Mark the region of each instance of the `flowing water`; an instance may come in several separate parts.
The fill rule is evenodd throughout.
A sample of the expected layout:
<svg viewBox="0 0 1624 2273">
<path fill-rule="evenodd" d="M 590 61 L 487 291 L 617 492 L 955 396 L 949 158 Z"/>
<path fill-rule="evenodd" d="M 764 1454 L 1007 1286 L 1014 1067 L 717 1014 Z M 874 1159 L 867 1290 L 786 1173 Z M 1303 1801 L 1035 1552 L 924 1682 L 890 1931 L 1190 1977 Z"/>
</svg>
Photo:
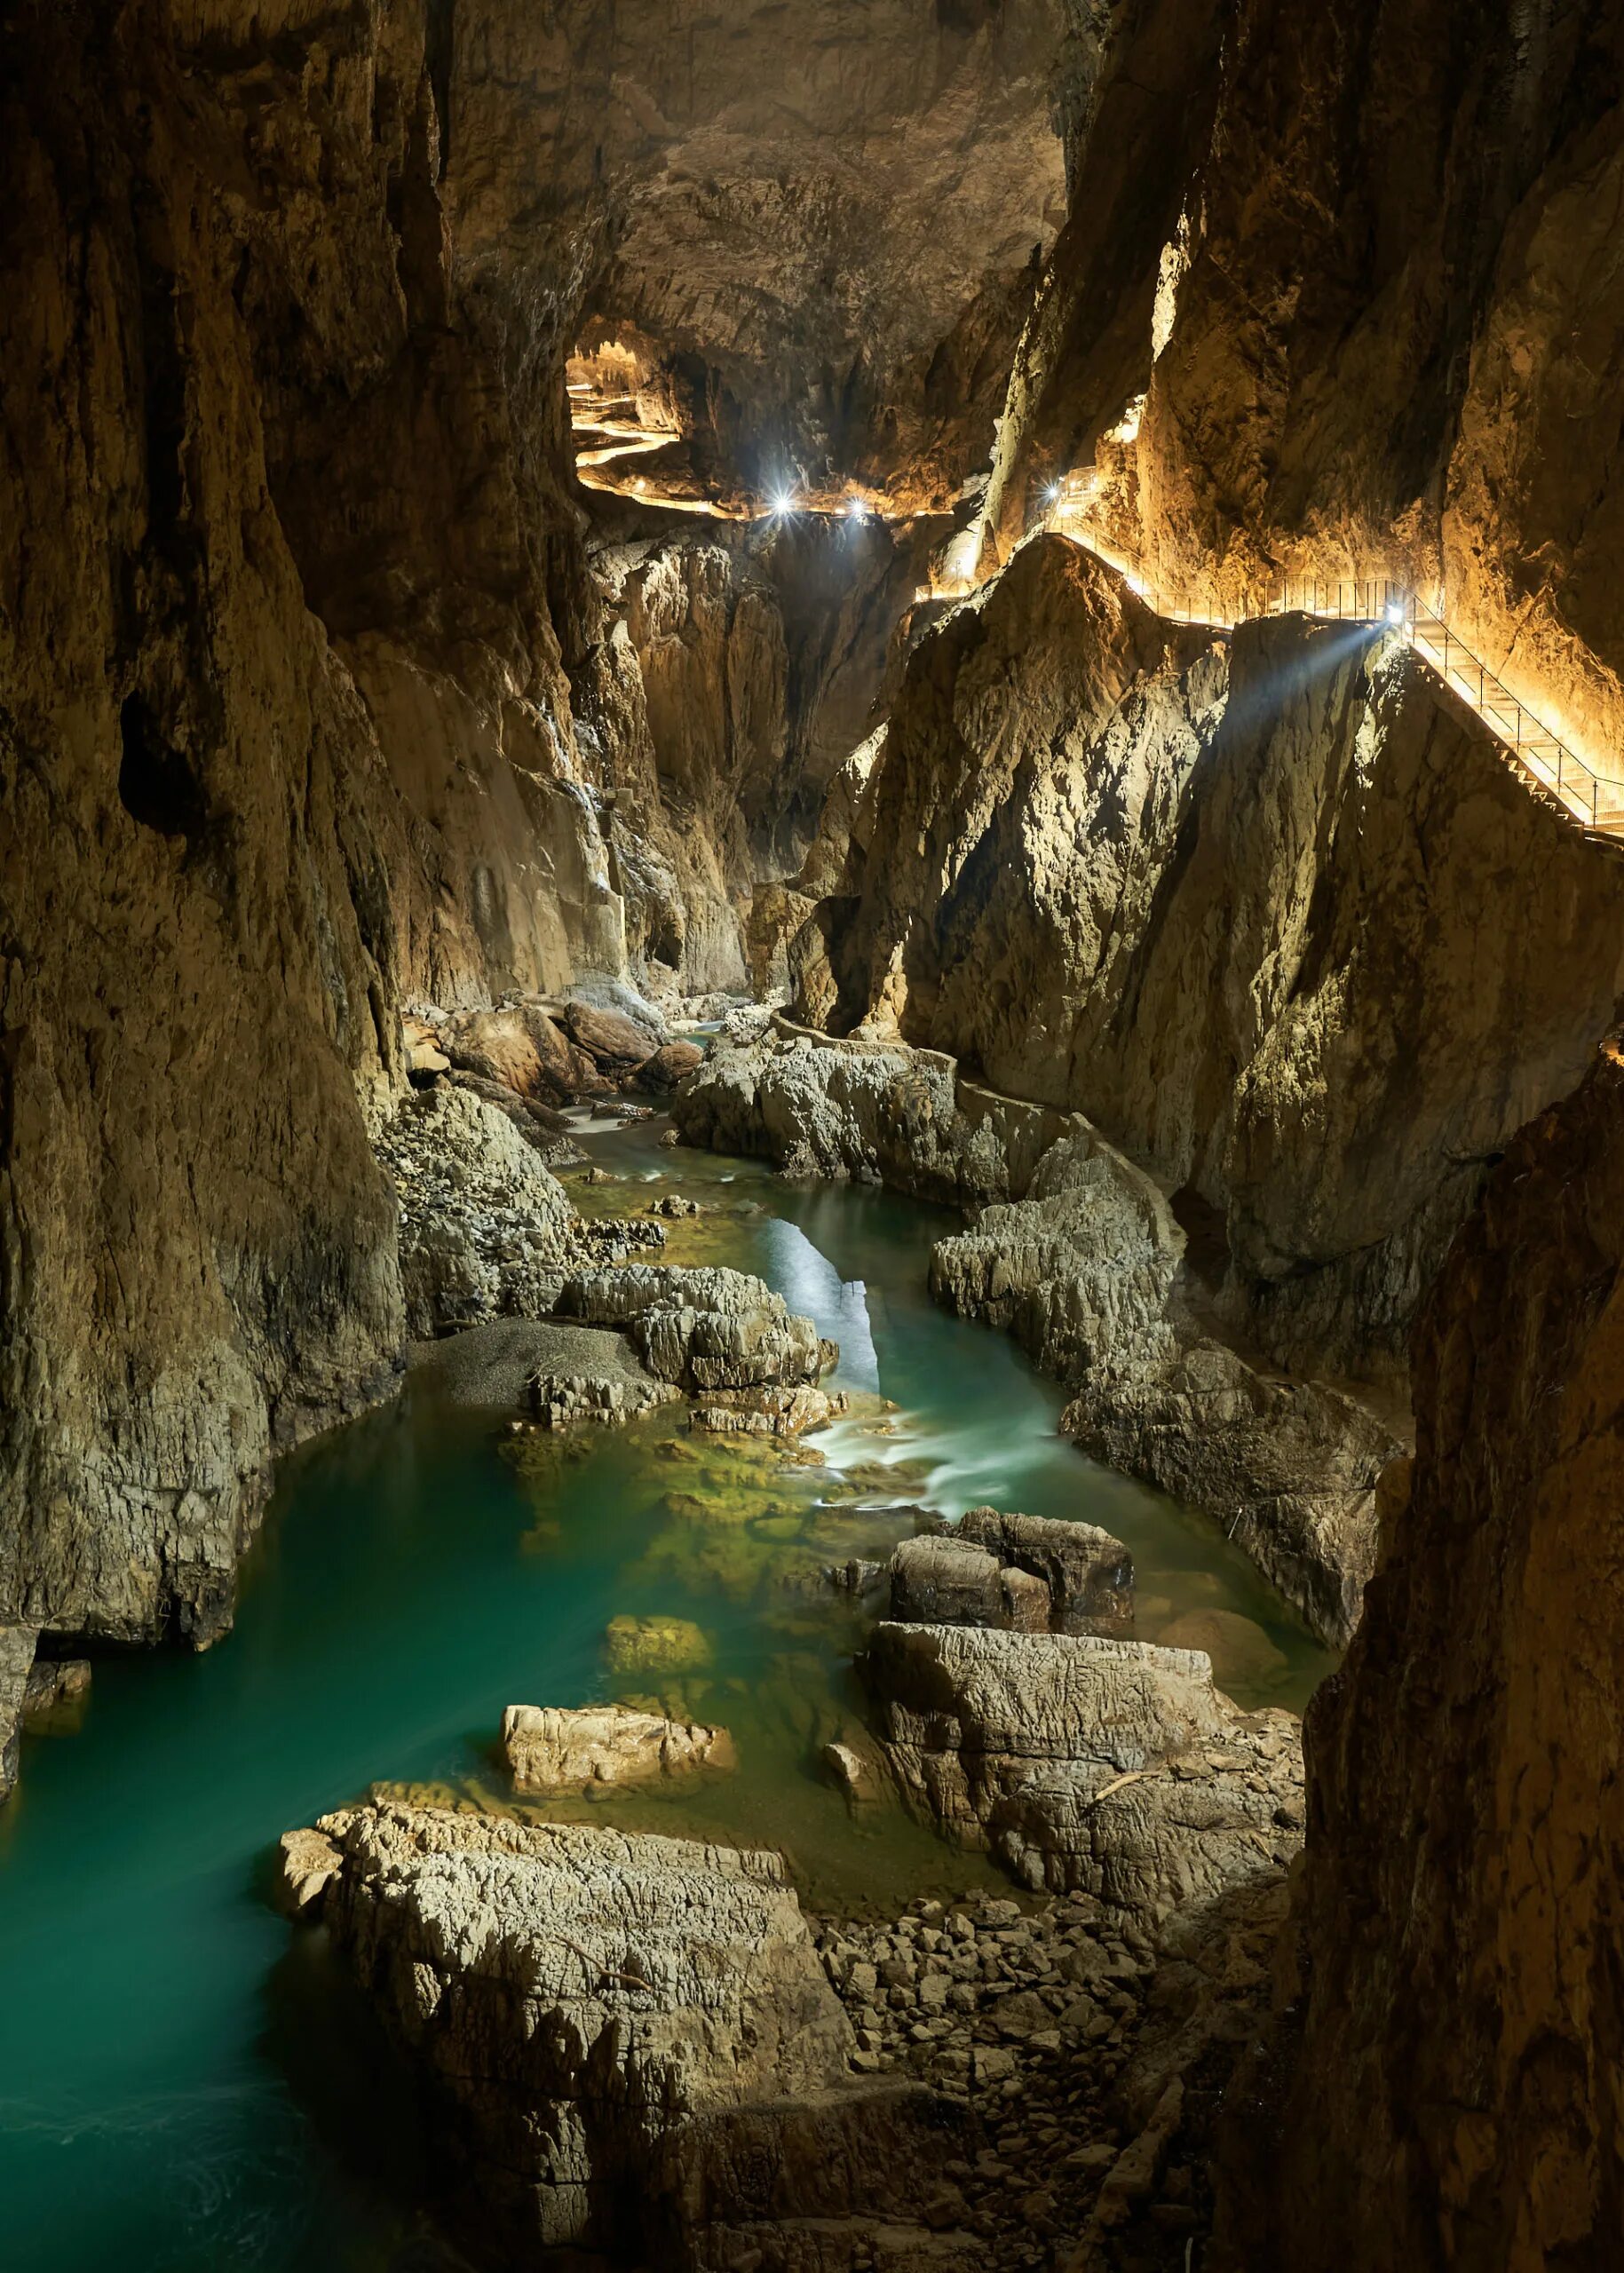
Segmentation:
<svg viewBox="0 0 1624 2273">
<path fill-rule="evenodd" d="M 311 1935 L 293 1935 L 265 1902 L 267 1858 L 278 1833 L 384 1780 L 465 1801 L 507 1804 L 491 1750 L 503 1706 L 646 1696 L 727 1723 L 740 1743 L 740 1770 L 671 1798 L 604 1802 L 615 1821 L 781 1846 L 810 1900 L 854 1907 L 986 1881 L 989 1869 L 892 1814 L 858 1821 L 812 1771 L 816 1746 L 854 1715 L 852 1614 L 820 1579 L 824 1564 L 888 1546 L 912 1525 L 898 1502 L 955 1512 L 980 1502 L 1103 1523 L 1134 1549 L 1142 1636 L 1195 1612 L 1223 1612 L 1224 1684 L 1244 1703 L 1301 1704 L 1329 1662 L 1212 1525 L 1085 1461 L 1055 1433 L 1062 1398 L 1001 1336 L 937 1311 L 924 1291 L 929 1247 L 952 1216 L 867 1189 L 786 1186 L 758 1163 L 659 1150 L 648 1125 L 586 1138 L 619 1181 L 574 1192 L 594 1212 L 633 1213 L 664 1191 L 701 1198 L 709 1212 L 670 1225 L 668 1261 L 718 1261 L 758 1271 L 838 1342 L 852 1414 L 801 1450 L 690 1437 L 678 1413 L 582 1439 L 515 1437 L 444 1395 L 431 1366 L 394 1406 L 310 1446 L 286 1464 L 229 1640 L 203 1658 L 150 1654 L 103 1662 L 80 1730 L 26 1740 L 20 1786 L 0 1817 L 0 2260 L 12 2273 L 402 2272 L 444 2262 L 411 2211 L 413 2130 L 393 2069 Z M 607 1621 L 629 1613 L 687 1620 L 689 1664 L 676 1671 L 610 1674 L 603 1647 Z"/>
</svg>

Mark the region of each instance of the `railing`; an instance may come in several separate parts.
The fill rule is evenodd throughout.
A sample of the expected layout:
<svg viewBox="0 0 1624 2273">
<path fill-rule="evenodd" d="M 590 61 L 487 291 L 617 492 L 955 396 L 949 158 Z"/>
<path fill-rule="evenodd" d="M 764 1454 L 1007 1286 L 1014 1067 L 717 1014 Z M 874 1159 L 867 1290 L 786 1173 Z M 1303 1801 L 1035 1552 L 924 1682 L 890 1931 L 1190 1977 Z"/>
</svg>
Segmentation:
<svg viewBox="0 0 1624 2273">
<path fill-rule="evenodd" d="M 1299 613 L 1328 619 L 1395 624 L 1401 622 L 1412 603 L 1405 587 L 1387 579 L 1314 580 L 1284 583 L 1269 613 Z"/>
<path fill-rule="evenodd" d="M 1405 635 L 1414 649 L 1453 692 L 1456 693 L 1483 720 L 1524 770 L 1587 828 L 1606 836 L 1624 833 L 1624 783 L 1604 778 L 1530 712 L 1447 626 L 1442 618 L 1412 601 L 1405 616 Z"/>
<path fill-rule="evenodd" d="M 1449 691 L 1467 703 L 1526 777 L 1583 828 L 1604 837 L 1624 837 L 1624 781 L 1604 776 L 1536 717 L 1410 588 L 1389 579 L 1304 580 L 1285 583 L 1260 614 L 1301 614 L 1319 618 L 1366 623 L 1398 633 Z M 1081 523 L 1097 485 L 1086 472 L 1057 486 L 1037 523 L 1089 550 L 1120 574 L 1145 603 L 1163 618 L 1227 631 L 1248 616 L 1226 618 L 1168 600 L 1149 583 L 1136 563 Z"/>
</svg>

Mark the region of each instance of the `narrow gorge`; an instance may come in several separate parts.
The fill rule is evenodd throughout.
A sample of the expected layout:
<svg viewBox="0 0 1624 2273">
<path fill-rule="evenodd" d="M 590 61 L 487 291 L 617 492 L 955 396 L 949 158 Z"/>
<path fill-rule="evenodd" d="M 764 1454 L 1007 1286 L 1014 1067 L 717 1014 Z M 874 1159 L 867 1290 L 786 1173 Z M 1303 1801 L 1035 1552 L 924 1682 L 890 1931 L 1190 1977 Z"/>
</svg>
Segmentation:
<svg viewBox="0 0 1624 2273">
<path fill-rule="evenodd" d="M 1623 2247 L 1618 1286 L 1624 1220 L 1624 10 L 1600 0 L 1308 12 L 1271 0 L 15 0 L 0 37 L 0 2257 L 28 2273 L 1604 2273 Z"/>
</svg>

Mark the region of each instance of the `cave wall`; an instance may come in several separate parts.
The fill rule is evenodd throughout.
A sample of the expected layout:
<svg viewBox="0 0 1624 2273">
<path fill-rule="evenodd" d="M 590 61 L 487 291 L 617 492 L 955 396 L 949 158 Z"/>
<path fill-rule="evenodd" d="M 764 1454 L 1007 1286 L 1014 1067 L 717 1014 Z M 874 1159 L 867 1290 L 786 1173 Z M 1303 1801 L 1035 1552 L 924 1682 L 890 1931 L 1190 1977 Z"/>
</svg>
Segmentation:
<svg viewBox="0 0 1624 2273">
<path fill-rule="evenodd" d="M 1518 1125 L 1576 1080 L 1624 982 L 1624 863 L 1528 796 L 1485 733 L 1394 642 L 1297 618 L 1258 622 L 1230 638 L 1155 618 L 1112 571 L 1057 537 L 1026 546 L 976 608 L 960 610 L 913 652 L 867 795 L 863 842 L 802 947 L 802 1012 L 948 1052 L 998 1089 L 1082 1113 L 1164 1179 L 1223 1218 L 1232 1321 L 1280 1357 L 1361 1372 L 1401 1370 L 1414 1306 L 1491 1164 Z"/>
<path fill-rule="evenodd" d="M 321 7 L 310 0 L 81 0 L 6 13 L 0 183 L 9 291 L 0 314 L 0 509 L 12 539 L 0 573 L 0 843 L 4 1407 L 0 1422 L 0 1620 L 126 1640 L 221 1631 L 275 1447 L 389 1386 L 402 1336 L 391 1198 L 368 1150 L 362 1114 L 400 1084 L 400 1002 L 474 1003 L 607 970 L 697 986 L 739 984 L 750 883 L 797 865 L 825 780 L 867 724 L 887 668 L 891 621 L 921 556 L 910 533 L 636 536 L 633 568 L 598 574 L 572 471 L 563 368 L 591 289 L 623 241 L 630 187 L 680 146 L 622 80 L 627 23 L 598 6 L 543 13 L 496 0 Z M 1013 209 L 1052 189 L 1054 23 L 1037 7 L 1000 24 L 973 10 L 918 69 L 905 52 L 916 9 L 867 27 L 893 59 L 889 95 L 933 121 L 939 152 L 998 116 L 1033 156 Z M 785 28 L 764 14 L 743 47 L 720 43 L 753 93 L 764 42 L 837 101 L 820 78 L 829 21 Z M 641 41 L 670 101 L 703 27 L 661 15 Z M 791 178 L 770 104 L 727 127 L 737 162 Z M 606 167 L 598 141 L 602 74 L 637 156 Z M 685 135 L 738 93 L 727 75 L 681 93 Z M 791 197 L 805 244 L 823 244 L 828 212 L 801 184 Z M 727 247 L 736 276 L 783 234 Z M 795 290 L 804 309 L 826 290 L 804 257 Z M 984 197 L 963 221 L 972 252 L 992 211 Z M 975 83 L 1018 53 L 1018 85 Z M 971 299 L 1002 255 L 986 247 Z"/>
<path fill-rule="evenodd" d="M 1065 206 L 1065 125 L 1097 65 L 1098 10 L 1067 0 L 820 0 L 794 12 L 757 1 L 720 12 L 694 0 L 569 0 L 551 13 L 555 76 L 543 88 L 529 59 L 538 35 L 509 7 L 509 45 L 479 85 L 481 140 L 522 131 L 541 193 L 557 171 L 548 144 L 584 135 L 607 218 L 607 262 L 587 302 L 594 317 L 631 323 L 664 348 L 687 409 L 725 477 L 769 487 L 786 478 L 857 479 L 914 508 L 946 505 L 986 457 L 1013 347 Z"/>
<path fill-rule="evenodd" d="M 1624 1394 L 1624 1053 L 1615 1034 L 1573 1097 L 1535 1118 L 1509 1147 L 1422 1311 L 1415 1337 L 1416 1452 L 1407 1494 L 1397 1493 L 1383 1560 L 1343 1669 L 1318 1693 L 1308 1715 L 1310 1825 L 1275 2029 L 1232 2095 L 1219 2266 L 1281 2265 L 1305 2273 L 1351 2265 L 1586 2273 L 1614 2263 L 1624 2211 L 1624 2138 L 1616 2089 L 1624 2014 L 1618 1957 L 1624 1818 L 1617 1770 L 1624 1730 L 1619 1669 Z"/>
<path fill-rule="evenodd" d="M 1616 251 L 1624 12 L 1617 6 L 1379 3 L 1349 14 L 1251 0 L 1231 11 L 1136 0 L 1121 11 L 1079 161 L 1084 172 L 1017 361 L 988 510 L 1006 549 L 1028 521 L 1038 482 L 1053 471 L 1097 462 L 1105 476 L 1100 521 L 1163 590 L 1238 607 L 1273 592 L 1286 577 L 1390 574 L 1442 599 L 1455 627 L 1553 725 L 1605 755 L 1624 730 L 1624 634 L 1616 601 L 1618 415 L 1612 373 L 1624 314 L 1624 277 Z M 1124 442 L 1110 434 L 1138 396 L 1144 411 Z"/>
</svg>

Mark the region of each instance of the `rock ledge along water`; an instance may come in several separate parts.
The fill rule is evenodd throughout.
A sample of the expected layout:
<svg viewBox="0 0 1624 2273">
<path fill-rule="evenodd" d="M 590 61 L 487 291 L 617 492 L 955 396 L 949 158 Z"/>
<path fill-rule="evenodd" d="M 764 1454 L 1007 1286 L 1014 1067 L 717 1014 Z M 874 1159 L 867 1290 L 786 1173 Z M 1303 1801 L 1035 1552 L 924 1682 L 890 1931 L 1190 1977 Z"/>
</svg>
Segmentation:
<svg viewBox="0 0 1624 2273">
<path fill-rule="evenodd" d="M 1035 1889 L 1086 1891 L 1132 1919 L 1153 1923 L 1196 1899 L 1283 1867 L 1301 1844 L 1303 1821 L 1301 1728 L 1295 1715 L 1275 1708 L 1245 1715 L 1215 1687 L 1204 1653 L 1101 1637 L 885 1622 L 872 1635 L 865 1667 L 888 1765 L 907 1803 L 962 1844 L 987 1849 L 1020 1881 Z"/>
<path fill-rule="evenodd" d="M 447 2153 L 457 2220 L 485 2247 L 630 2252 L 685 2273 L 718 2273 L 739 2264 L 838 2273 L 878 2262 L 971 2273 L 972 2237 L 925 2227 L 917 2213 L 942 2157 L 979 2145 L 966 2110 L 915 2081 L 870 2081 L 852 2073 L 854 2039 L 779 1857 L 679 1840 L 373 1802 L 287 1835 L 282 1845 L 283 1906 L 325 1923 L 342 1958 L 424 2082 Z"/>
</svg>

